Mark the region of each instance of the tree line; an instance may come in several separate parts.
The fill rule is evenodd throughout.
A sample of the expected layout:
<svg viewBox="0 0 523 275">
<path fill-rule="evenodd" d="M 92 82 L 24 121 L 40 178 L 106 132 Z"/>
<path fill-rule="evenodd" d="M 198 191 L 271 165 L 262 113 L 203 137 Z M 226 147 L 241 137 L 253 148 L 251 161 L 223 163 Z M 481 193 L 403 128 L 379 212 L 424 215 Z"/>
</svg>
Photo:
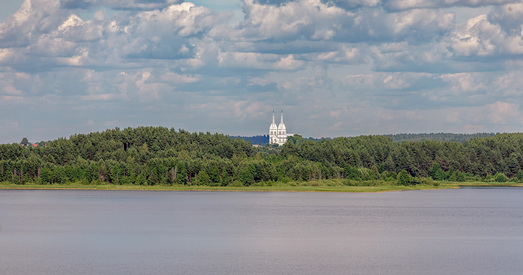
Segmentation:
<svg viewBox="0 0 523 275">
<path fill-rule="evenodd" d="M 386 135 L 384 136 L 389 137 L 394 141 L 400 142 L 409 141 L 415 141 L 419 142 L 427 140 L 439 141 L 443 142 L 447 141 L 456 142 L 464 142 L 470 139 L 480 137 L 487 137 L 494 136 L 496 133 L 484 133 L 466 134 L 444 133 L 420 133 L 416 134 L 410 133 L 405 134 L 400 134 Z"/>
<path fill-rule="evenodd" d="M 195 133 L 161 127 L 138 127 L 140 128 L 113 129 L 87 134 L 78 134 L 48 142 L 46 146 L 30 148 L 15 144 L 0 144 L 0 180 L 17 184 L 35 183 L 40 184 L 64 184 L 75 182 L 86 184 L 189 185 L 207 185 L 212 186 L 270 184 L 274 182 L 309 181 L 324 179 L 342 179 L 348 183 L 373 180 L 397 181 L 403 184 L 415 184 L 425 179 L 459 181 L 481 180 L 492 181 L 523 180 L 522 164 L 523 158 L 523 134 L 499 134 L 492 136 L 472 138 L 463 142 L 446 142 L 427 140 L 420 142 L 395 142 L 390 137 L 378 136 L 343 137 L 318 141 L 305 139 L 298 135 L 293 136 L 282 146 L 267 145 L 256 148 L 247 141 L 221 134 Z"/>
</svg>

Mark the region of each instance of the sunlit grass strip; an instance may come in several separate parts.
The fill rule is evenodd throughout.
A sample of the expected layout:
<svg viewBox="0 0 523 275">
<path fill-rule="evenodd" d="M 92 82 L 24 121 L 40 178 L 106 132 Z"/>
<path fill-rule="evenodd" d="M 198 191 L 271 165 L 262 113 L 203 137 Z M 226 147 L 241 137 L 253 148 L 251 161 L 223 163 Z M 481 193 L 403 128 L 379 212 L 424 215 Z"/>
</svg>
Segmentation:
<svg viewBox="0 0 523 275">
<path fill-rule="evenodd" d="M 8 182 L 0 182 L 0 189 L 22 189 L 43 190 L 47 189 L 58 190 L 138 190 L 161 191 L 242 191 L 265 192 L 385 192 L 396 191 L 419 190 L 444 189 L 467 187 L 523 187 L 523 183 L 515 183 L 507 182 L 503 183 L 485 182 L 438 182 L 432 185 L 421 184 L 408 186 L 398 185 L 394 182 L 380 181 L 358 182 L 352 182 L 349 187 L 341 180 L 319 180 L 321 181 L 303 182 L 292 182 L 284 183 L 278 182 L 269 184 L 267 183 L 260 183 L 249 186 L 222 186 L 218 187 L 191 185 L 175 185 L 171 186 L 165 185 L 146 186 L 140 185 L 116 185 L 112 184 L 92 185 L 83 185 L 79 183 L 43 185 L 35 184 L 16 185 Z"/>
<path fill-rule="evenodd" d="M 460 187 L 523 187 L 523 183 L 507 182 L 453 182 L 450 184 Z"/>
<path fill-rule="evenodd" d="M 0 183 L 0 189 L 30 189 L 75 190 L 139 190 L 162 191 L 243 191 L 266 192 L 385 192 L 396 191 L 415 190 L 436 189 L 449 188 L 444 185 L 438 186 L 425 185 L 405 186 L 401 186 L 393 184 L 384 184 L 373 186 L 346 186 L 342 184 L 334 183 L 332 181 L 326 182 L 321 181 L 311 185 L 299 185 L 293 182 L 285 184 L 279 182 L 273 186 L 241 186 L 237 187 L 229 186 L 223 187 L 175 185 L 171 186 L 158 185 L 154 186 L 126 185 L 115 185 L 111 184 L 97 185 L 84 185 L 75 183 L 62 185 L 55 184 L 49 185 L 28 184 L 22 185 L 17 185 L 5 182 Z"/>
</svg>

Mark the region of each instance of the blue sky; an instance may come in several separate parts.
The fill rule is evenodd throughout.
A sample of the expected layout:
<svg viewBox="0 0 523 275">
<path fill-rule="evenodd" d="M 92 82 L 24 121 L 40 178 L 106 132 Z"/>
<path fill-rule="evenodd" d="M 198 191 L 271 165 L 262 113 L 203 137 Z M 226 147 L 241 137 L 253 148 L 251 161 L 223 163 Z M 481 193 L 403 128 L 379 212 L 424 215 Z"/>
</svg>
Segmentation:
<svg viewBox="0 0 523 275">
<path fill-rule="evenodd" d="M 217 132 L 232 135 L 254 135 L 267 134 L 273 111 L 284 110 L 287 131 L 309 137 L 329 137 L 377 134 L 439 132 L 471 133 L 480 132 L 523 132 L 523 2 L 508 0 L 294 0 L 290 1 L 256 0 L 199 1 L 163 0 L 40 0 L 11 1 L 0 0 L 0 143 L 19 142 L 24 136 L 33 142 L 118 127 L 160 126 L 197 132 Z"/>
</svg>

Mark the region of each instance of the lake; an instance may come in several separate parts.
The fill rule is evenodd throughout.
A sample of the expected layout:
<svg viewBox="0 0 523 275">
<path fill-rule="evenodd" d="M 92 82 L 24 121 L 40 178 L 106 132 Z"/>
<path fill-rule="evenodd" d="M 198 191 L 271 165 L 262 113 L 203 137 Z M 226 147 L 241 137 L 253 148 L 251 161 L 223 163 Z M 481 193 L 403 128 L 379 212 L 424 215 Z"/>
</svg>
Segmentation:
<svg viewBox="0 0 523 275">
<path fill-rule="evenodd" d="M 378 274 L 523 274 L 523 188 L 464 188 L 460 189 L 374 193 L 304 193 L 282 192 L 178 192 L 132 191 L 43 190 L 0 190 L 0 273 L 5 274 Z"/>
</svg>

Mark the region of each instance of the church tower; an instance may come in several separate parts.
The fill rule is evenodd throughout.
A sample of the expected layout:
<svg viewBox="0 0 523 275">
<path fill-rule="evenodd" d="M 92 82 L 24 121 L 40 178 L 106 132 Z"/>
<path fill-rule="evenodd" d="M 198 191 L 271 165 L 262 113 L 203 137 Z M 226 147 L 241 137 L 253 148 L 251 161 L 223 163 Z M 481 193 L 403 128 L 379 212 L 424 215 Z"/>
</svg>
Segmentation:
<svg viewBox="0 0 523 275">
<path fill-rule="evenodd" d="M 278 126 L 278 143 L 280 146 L 284 144 L 287 140 L 286 127 L 283 121 L 283 111 L 281 111 L 281 114 L 280 123 Z"/>
<path fill-rule="evenodd" d="M 278 135 L 277 130 L 278 132 L 278 127 L 276 126 L 274 112 L 273 110 L 272 120 L 272 124 L 270 125 L 269 134 L 269 143 L 272 144 L 278 143 Z"/>
<path fill-rule="evenodd" d="M 286 142 L 289 135 L 287 135 L 286 131 L 286 127 L 283 121 L 283 111 L 281 111 L 281 115 L 280 122 L 278 126 L 276 126 L 275 119 L 274 111 L 273 110 L 272 123 L 270 126 L 269 133 L 269 143 L 272 144 L 277 144 L 281 146 L 282 145 Z"/>
</svg>

